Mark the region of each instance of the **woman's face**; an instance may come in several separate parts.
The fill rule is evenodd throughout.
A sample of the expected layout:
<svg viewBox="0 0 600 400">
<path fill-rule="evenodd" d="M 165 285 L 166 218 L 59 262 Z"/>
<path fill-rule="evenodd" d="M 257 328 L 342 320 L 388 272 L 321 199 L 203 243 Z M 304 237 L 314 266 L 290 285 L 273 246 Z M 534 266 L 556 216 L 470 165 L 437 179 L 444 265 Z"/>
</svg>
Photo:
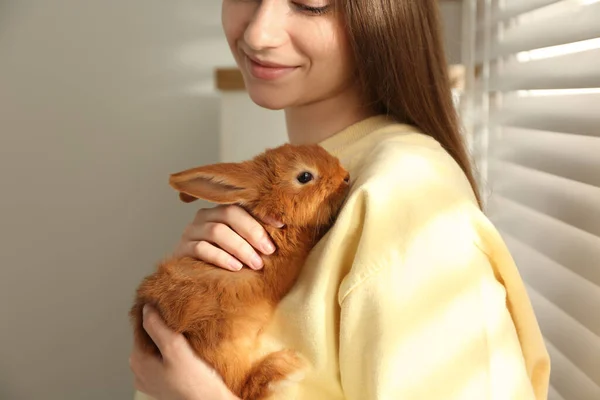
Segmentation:
<svg viewBox="0 0 600 400">
<path fill-rule="evenodd" d="M 352 72 L 352 63 L 348 44 L 340 22 L 333 12 L 333 0 L 223 0 L 222 13 L 222 21 L 225 34 L 234 57 L 243 75 L 247 91 L 254 102 L 263 107 L 271 109 L 282 109 L 300 106 L 321 101 L 340 94 L 353 85 Z"/>
</svg>

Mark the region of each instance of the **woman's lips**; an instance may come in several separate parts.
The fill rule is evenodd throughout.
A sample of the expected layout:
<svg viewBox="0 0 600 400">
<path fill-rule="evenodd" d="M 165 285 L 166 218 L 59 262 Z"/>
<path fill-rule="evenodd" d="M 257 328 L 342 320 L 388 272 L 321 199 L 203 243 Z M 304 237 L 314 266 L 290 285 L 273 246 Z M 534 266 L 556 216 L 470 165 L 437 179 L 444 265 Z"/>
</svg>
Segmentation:
<svg viewBox="0 0 600 400">
<path fill-rule="evenodd" d="M 250 56 L 246 55 L 246 58 L 249 71 L 253 77 L 263 80 L 275 80 L 283 77 L 288 75 L 297 69 L 299 67 L 293 67 L 287 66 L 265 61 L 259 60 Z"/>
</svg>

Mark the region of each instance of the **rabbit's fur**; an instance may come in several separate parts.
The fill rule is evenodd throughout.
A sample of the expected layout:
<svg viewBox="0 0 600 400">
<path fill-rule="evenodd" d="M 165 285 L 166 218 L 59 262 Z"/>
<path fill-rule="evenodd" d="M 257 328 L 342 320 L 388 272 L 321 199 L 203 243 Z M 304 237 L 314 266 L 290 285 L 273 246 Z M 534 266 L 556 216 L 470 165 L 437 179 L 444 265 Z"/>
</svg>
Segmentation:
<svg viewBox="0 0 600 400">
<path fill-rule="evenodd" d="M 240 163 L 222 163 L 200 167 L 173 174 L 170 179 L 170 185 L 180 192 L 181 201 L 190 202 L 199 198 L 221 204 L 239 204 L 259 220 L 269 218 L 281 221 L 286 225 L 282 229 L 264 225 L 277 249 L 274 254 L 265 257 L 263 270 L 255 271 L 245 268 L 238 272 L 231 272 L 191 258 L 172 258 L 159 263 L 157 271 L 144 279 L 137 291 L 135 303 L 130 312 L 134 327 L 135 338 L 146 352 L 160 353 L 142 326 L 142 307 L 147 303 L 157 308 L 168 326 L 175 331 L 183 333 L 198 356 L 218 372 L 230 389 L 244 400 L 265 399 L 270 396 L 273 385 L 302 368 L 301 358 L 292 350 L 283 350 L 255 360 L 252 354 L 257 347 L 260 333 L 271 317 L 276 306 L 295 282 L 310 250 L 331 226 L 347 194 L 349 176 L 338 160 L 318 145 L 286 145 L 265 151 L 251 160 Z M 315 178 L 303 184 L 307 177 L 304 172 L 308 172 Z"/>
</svg>

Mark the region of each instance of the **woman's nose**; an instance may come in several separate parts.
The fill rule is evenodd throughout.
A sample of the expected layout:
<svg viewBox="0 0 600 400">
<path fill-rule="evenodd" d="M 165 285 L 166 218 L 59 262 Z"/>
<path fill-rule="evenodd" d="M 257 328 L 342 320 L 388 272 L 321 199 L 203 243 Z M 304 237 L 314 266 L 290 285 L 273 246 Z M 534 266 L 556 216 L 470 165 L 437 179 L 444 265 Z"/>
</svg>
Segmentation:
<svg viewBox="0 0 600 400">
<path fill-rule="evenodd" d="M 287 2 L 283 2 L 275 0 L 264 0 L 256 9 L 255 13 L 244 34 L 244 42 L 253 50 L 258 51 L 270 48 L 275 48 L 280 46 L 285 43 L 287 37 L 286 26 L 286 20 L 289 12 Z"/>
</svg>

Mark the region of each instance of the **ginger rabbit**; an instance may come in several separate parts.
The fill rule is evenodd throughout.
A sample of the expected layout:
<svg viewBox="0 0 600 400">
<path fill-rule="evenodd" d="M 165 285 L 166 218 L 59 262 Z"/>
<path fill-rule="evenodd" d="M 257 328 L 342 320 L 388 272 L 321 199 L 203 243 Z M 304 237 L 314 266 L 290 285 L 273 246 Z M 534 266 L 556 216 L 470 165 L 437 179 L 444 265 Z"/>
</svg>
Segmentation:
<svg viewBox="0 0 600 400">
<path fill-rule="evenodd" d="M 263 270 L 255 271 L 245 268 L 238 272 L 232 272 L 192 258 L 172 258 L 160 262 L 156 272 L 145 278 L 138 288 L 135 301 L 130 313 L 134 326 L 135 339 L 145 351 L 159 354 L 158 349 L 142 327 L 142 307 L 147 303 L 155 306 L 168 326 L 186 337 L 194 351 L 218 373 L 233 393 L 245 400 L 265 399 L 272 395 L 272 384 L 281 381 L 302 367 L 302 360 L 293 350 L 282 350 L 258 359 L 254 355 L 262 329 L 267 324 L 279 302 L 293 286 L 309 252 L 332 225 L 346 197 L 349 186 L 349 176 L 338 160 L 318 145 L 285 145 L 266 151 L 250 160 L 239 163 L 222 163 L 194 168 L 171 175 L 169 184 L 180 193 L 180 199 L 185 202 L 201 199 L 220 204 L 236 204 L 242 206 L 259 221 L 269 217 L 284 222 L 284 227 L 279 229 L 265 226 L 277 249 L 274 254 L 265 257 Z"/>
</svg>

